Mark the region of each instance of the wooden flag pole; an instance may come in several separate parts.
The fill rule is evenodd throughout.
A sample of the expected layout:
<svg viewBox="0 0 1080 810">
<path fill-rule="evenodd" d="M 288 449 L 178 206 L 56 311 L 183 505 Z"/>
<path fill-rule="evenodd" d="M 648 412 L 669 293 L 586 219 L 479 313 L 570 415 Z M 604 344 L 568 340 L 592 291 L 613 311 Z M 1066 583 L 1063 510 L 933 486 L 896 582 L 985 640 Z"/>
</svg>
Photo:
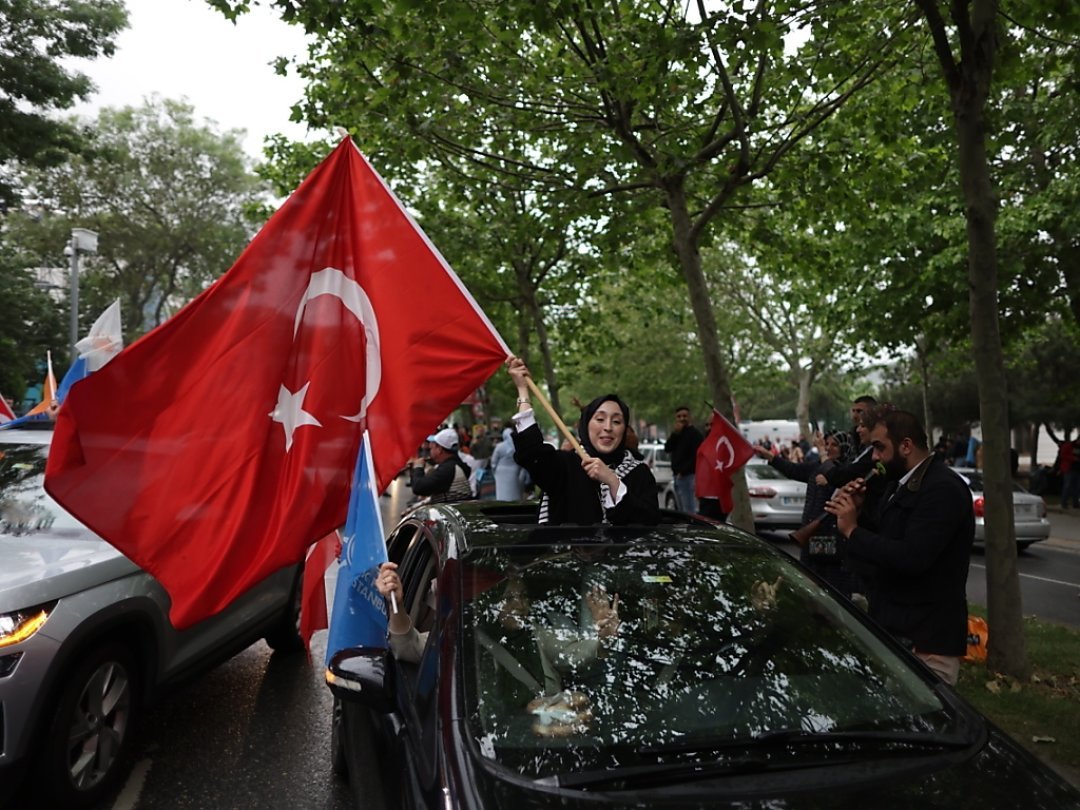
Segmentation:
<svg viewBox="0 0 1080 810">
<path fill-rule="evenodd" d="M 555 411 L 548 400 L 530 376 L 526 376 L 525 380 L 532 394 L 540 403 L 563 435 L 571 444 L 575 452 L 584 460 L 588 455 L 577 439 Z"/>
</svg>

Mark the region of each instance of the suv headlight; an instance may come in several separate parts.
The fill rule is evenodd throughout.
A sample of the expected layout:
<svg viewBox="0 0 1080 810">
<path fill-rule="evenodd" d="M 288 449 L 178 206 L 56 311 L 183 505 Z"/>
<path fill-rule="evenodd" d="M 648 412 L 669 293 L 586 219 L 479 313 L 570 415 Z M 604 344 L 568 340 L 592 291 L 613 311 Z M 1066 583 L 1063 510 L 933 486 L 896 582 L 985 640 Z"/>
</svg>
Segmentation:
<svg viewBox="0 0 1080 810">
<path fill-rule="evenodd" d="M 46 604 L 14 611 L 4 614 L 0 614 L 0 649 L 19 643 L 33 636 L 46 622 L 56 602 Z"/>
</svg>

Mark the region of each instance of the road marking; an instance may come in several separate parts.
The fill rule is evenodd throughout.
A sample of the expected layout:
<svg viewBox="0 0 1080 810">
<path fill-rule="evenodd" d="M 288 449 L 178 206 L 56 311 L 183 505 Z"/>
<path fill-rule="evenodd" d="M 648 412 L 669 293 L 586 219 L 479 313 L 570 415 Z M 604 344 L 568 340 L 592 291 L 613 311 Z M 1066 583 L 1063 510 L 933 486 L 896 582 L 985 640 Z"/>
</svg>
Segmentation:
<svg viewBox="0 0 1080 810">
<path fill-rule="evenodd" d="M 151 759 L 143 759 L 136 764 L 111 810 L 134 810 L 137 806 L 145 780 L 152 763 Z"/>
<path fill-rule="evenodd" d="M 1061 585 L 1076 588 L 1080 588 L 1080 583 L 1069 582 L 1023 573 L 1019 573 L 1019 576 L 1048 583 Z M 972 567 L 980 568 L 985 570 L 986 566 L 974 563 L 970 563 Z"/>
</svg>

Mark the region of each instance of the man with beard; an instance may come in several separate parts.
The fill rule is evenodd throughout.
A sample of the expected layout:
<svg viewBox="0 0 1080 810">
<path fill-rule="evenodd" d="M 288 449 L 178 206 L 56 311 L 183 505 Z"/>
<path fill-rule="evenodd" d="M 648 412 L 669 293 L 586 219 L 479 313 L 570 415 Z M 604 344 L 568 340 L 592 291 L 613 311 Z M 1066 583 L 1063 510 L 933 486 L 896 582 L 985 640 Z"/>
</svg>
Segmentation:
<svg viewBox="0 0 1080 810">
<path fill-rule="evenodd" d="M 864 488 L 862 479 L 856 479 L 834 495 L 825 508 L 836 516 L 838 529 L 847 539 L 846 552 L 851 564 L 868 572 L 871 584 L 869 596 L 870 615 L 907 645 L 944 681 L 955 685 L 966 646 L 967 624 L 966 582 L 974 533 L 974 516 L 970 491 L 964 481 L 929 451 L 926 434 L 914 414 L 896 410 L 877 415 L 869 434 L 874 460 L 884 464 L 890 484 L 879 506 L 876 532 L 859 526 L 857 519 Z"/>
</svg>

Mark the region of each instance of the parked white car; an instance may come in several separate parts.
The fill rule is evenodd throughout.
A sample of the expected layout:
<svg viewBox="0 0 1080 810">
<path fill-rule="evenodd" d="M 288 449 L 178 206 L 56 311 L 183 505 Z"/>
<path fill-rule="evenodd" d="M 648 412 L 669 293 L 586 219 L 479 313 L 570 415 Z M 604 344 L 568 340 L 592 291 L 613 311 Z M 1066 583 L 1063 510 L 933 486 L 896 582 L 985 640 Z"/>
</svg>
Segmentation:
<svg viewBox="0 0 1080 810">
<path fill-rule="evenodd" d="M 1034 543 L 1049 538 L 1051 527 L 1047 515 L 1046 502 L 1039 496 L 1031 493 L 1013 481 L 1013 508 L 1017 549 L 1024 550 Z M 971 490 L 975 515 L 975 544 L 981 546 L 985 543 L 984 498 L 983 476 L 980 470 L 970 468 L 954 467 L 954 471 L 963 478 Z"/>
<path fill-rule="evenodd" d="M 170 599 L 158 581 L 69 515 L 43 489 L 44 468 L 52 431 L 0 431 L 0 636 L 0 806 L 5 806 L 15 791 L 28 807 L 80 808 L 95 805 L 123 776 L 134 752 L 131 744 L 145 704 L 164 689 L 225 660 L 263 637 L 276 650 L 303 650 L 299 633 L 300 565 L 280 570 L 246 592 L 222 612 L 180 632 L 169 623 Z"/>
<path fill-rule="evenodd" d="M 662 443 L 640 443 L 638 450 L 644 456 L 644 461 L 649 467 L 652 472 L 657 484 L 658 490 L 663 490 L 673 479 L 670 457 Z"/>
</svg>

